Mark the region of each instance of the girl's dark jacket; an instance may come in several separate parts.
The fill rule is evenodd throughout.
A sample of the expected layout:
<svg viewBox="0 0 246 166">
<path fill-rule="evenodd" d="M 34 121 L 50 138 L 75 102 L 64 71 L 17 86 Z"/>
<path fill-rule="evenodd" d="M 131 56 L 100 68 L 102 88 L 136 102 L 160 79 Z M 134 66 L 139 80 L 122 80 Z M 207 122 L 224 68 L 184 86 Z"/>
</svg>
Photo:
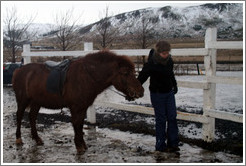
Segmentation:
<svg viewBox="0 0 246 166">
<path fill-rule="evenodd" d="M 138 79 L 141 83 L 142 85 L 150 76 L 150 84 L 149 88 L 150 92 L 155 93 L 167 93 L 171 91 L 172 90 L 174 90 L 174 93 L 177 93 L 177 83 L 174 75 L 173 68 L 173 61 L 171 57 L 172 56 L 170 56 L 168 61 L 167 61 L 166 65 L 161 64 L 154 61 L 152 57 L 154 53 L 154 49 L 151 49 L 150 53 L 149 54 L 148 62 L 144 64 L 144 66 L 142 70 L 139 74 Z"/>
</svg>

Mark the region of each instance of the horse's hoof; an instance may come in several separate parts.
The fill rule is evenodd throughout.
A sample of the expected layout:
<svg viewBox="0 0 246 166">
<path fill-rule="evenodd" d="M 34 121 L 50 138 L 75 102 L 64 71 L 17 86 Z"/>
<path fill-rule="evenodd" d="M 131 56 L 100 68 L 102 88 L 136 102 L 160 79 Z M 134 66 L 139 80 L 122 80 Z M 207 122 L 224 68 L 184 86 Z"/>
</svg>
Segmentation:
<svg viewBox="0 0 246 166">
<path fill-rule="evenodd" d="M 16 145 L 23 145 L 22 139 L 21 138 L 17 138 L 19 139 L 16 139 Z"/>
<path fill-rule="evenodd" d="M 84 143 L 83 142 L 82 146 L 86 151 L 88 148 L 86 144 Z"/>
<path fill-rule="evenodd" d="M 77 148 L 77 154 L 84 154 L 86 150 L 84 147 L 79 147 L 81 148 Z"/>
<path fill-rule="evenodd" d="M 42 138 L 41 140 L 40 138 L 36 140 L 36 144 L 39 146 L 44 145 L 43 140 L 42 142 Z"/>
</svg>

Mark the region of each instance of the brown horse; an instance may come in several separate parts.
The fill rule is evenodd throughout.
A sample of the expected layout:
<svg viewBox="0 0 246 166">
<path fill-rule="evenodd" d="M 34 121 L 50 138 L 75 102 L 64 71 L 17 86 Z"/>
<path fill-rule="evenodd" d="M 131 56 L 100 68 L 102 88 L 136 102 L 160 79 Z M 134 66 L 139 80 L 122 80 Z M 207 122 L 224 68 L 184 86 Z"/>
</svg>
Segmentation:
<svg viewBox="0 0 246 166">
<path fill-rule="evenodd" d="M 17 103 L 17 119 L 16 142 L 18 144 L 22 144 L 21 135 L 21 122 L 24 112 L 27 107 L 30 107 L 30 111 L 29 115 L 31 128 L 31 135 L 38 145 L 42 145 L 43 141 L 38 135 L 36 128 L 36 120 L 40 107 L 43 107 L 51 109 L 57 109 L 65 107 L 69 108 L 71 113 L 72 123 L 75 134 L 74 141 L 78 152 L 84 152 L 87 148 L 83 136 L 83 129 L 84 119 L 86 115 L 87 108 L 92 105 L 96 97 L 107 88 L 112 85 L 118 90 L 125 94 L 128 98 L 138 98 L 143 96 L 144 90 L 139 81 L 136 79 L 134 65 L 127 56 L 120 56 L 108 51 L 100 51 L 100 52 L 89 54 L 84 57 L 72 61 L 68 69 L 62 92 L 63 95 L 47 92 L 46 85 L 47 78 L 50 72 L 45 66 L 44 64 L 30 63 L 15 71 L 12 81 Z"/>
</svg>

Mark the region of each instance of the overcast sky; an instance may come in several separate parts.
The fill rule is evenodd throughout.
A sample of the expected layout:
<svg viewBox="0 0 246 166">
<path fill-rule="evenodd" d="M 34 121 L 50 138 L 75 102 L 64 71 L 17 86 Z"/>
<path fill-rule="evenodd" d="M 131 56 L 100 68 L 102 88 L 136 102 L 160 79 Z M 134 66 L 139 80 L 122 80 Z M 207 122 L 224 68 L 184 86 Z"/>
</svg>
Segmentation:
<svg viewBox="0 0 246 166">
<path fill-rule="evenodd" d="M 17 9 L 18 15 L 23 18 L 29 18 L 29 15 L 33 14 L 37 15 L 34 21 L 36 23 L 53 23 L 55 14 L 61 12 L 66 11 L 73 8 L 74 10 L 74 17 L 78 17 L 81 16 L 80 22 L 79 24 L 87 25 L 88 24 L 93 23 L 103 18 L 102 14 L 107 5 L 109 8 L 109 14 L 112 15 L 120 14 L 121 13 L 149 7 L 162 7 L 170 5 L 171 6 L 183 7 L 200 5 L 206 3 L 203 1 L 1 1 L 1 8 L 2 16 L 3 18 L 6 12 L 6 8 L 12 8 L 14 5 Z"/>
</svg>

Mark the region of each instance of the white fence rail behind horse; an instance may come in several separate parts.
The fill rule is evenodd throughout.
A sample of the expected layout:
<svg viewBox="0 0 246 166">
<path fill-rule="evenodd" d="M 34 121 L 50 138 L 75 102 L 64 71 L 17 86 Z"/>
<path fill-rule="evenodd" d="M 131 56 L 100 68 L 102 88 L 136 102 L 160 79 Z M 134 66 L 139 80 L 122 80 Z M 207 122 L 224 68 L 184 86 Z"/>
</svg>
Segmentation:
<svg viewBox="0 0 246 166">
<path fill-rule="evenodd" d="M 202 130 L 203 140 L 209 142 L 213 141 L 215 134 L 215 118 L 227 120 L 236 122 L 243 123 L 244 119 L 242 114 L 231 113 L 215 110 L 216 84 L 220 83 L 225 84 L 236 84 L 243 85 L 244 81 L 242 77 L 220 77 L 216 76 L 216 53 L 217 49 L 243 49 L 243 41 L 217 41 L 217 28 L 210 28 L 206 30 L 205 41 L 205 48 L 196 48 L 176 49 L 172 49 L 171 52 L 172 56 L 204 56 L 204 61 L 206 76 L 206 81 L 202 82 L 182 81 L 178 81 L 178 86 L 181 87 L 190 88 L 203 89 L 203 115 L 198 114 L 186 113 L 178 111 L 177 119 L 194 122 L 198 122 L 203 124 Z M 96 123 L 96 115 L 95 106 L 109 107 L 112 108 L 128 111 L 146 114 L 154 115 L 154 109 L 148 107 L 115 103 L 111 103 L 107 101 L 97 101 L 97 99 L 87 112 L 87 121 L 90 123 Z M 84 51 L 56 51 L 34 52 L 30 52 L 30 45 L 24 45 L 22 55 L 24 59 L 24 63 L 26 64 L 31 62 L 31 57 L 42 56 L 72 56 L 76 57 L 80 56 L 84 56 L 89 53 L 96 52 L 99 50 L 93 50 L 93 43 L 84 43 Z M 148 55 L 150 49 L 131 49 L 127 50 L 110 50 L 118 54 L 130 56 L 139 56 Z"/>
</svg>

